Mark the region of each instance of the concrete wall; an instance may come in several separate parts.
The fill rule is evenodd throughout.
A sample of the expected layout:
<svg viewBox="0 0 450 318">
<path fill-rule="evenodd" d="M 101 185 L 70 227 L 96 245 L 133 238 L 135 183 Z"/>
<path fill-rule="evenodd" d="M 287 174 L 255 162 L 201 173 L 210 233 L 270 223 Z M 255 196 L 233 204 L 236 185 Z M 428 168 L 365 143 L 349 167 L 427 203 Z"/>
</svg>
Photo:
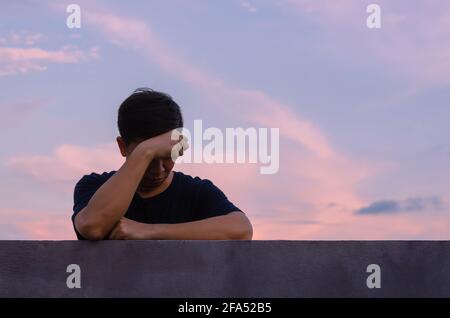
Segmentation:
<svg viewBox="0 0 450 318">
<path fill-rule="evenodd" d="M 65 241 L 0 241 L 0 297 L 450 297 L 450 242 L 444 241 L 213 241 L 113 241 L 91 242 Z M 366 271 L 368 264 L 378 264 L 381 269 L 381 288 L 368 288 L 365 281 L 369 275 Z M 79 264 L 81 271 L 81 288 L 68 289 L 66 281 L 70 274 L 66 272 L 68 264 Z"/>
</svg>

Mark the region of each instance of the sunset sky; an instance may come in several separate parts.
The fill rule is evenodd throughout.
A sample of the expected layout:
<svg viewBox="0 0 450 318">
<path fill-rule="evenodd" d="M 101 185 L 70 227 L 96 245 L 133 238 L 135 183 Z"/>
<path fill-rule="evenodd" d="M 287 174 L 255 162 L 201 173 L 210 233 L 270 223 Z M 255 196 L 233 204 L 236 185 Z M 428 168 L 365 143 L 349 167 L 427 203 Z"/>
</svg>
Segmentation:
<svg viewBox="0 0 450 318">
<path fill-rule="evenodd" d="M 74 185 L 83 175 L 119 169 L 123 161 L 114 139 L 118 135 L 116 120 L 118 106 L 136 88 L 144 86 L 169 93 L 182 108 L 187 128 L 192 129 L 194 120 L 201 119 L 205 127 L 280 128 L 280 169 L 276 175 L 260 175 L 259 164 L 179 164 L 175 170 L 210 179 L 224 191 L 230 200 L 249 215 L 254 227 L 254 239 L 312 240 L 331 239 L 450 239 L 450 2 L 446 0 L 417 1 L 235 0 L 226 1 L 186 0 L 154 1 L 0 1 L 0 120 L 2 144 L 0 148 L 0 239 L 67 240 L 75 239 L 71 221 Z M 368 29 L 366 6 L 376 2 L 381 7 L 382 29 Z M 81 29 L 68 29 L 66 8 L 72 2 L 81 6 Z"/>
</svg>

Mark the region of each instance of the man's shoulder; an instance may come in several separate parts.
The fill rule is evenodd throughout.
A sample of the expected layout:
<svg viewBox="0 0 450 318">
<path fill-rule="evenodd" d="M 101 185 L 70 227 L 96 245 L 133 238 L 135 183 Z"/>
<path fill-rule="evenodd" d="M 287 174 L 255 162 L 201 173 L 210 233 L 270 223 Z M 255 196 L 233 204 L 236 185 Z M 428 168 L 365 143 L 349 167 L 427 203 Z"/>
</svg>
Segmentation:
<svg viewBox="0 0 450 318">
<path fill-rule="evenodd" d="M 95 172 L 90 173 L 92 174 L 85 175 L 78 181 L 76 186 L 78 187 L 79 186 L 95 184 L 101 184 L 107 181 L 116 171 L 111 171 L 109 172 L 104 172 L 100 174 Z"/>
<path fill-rule="evenodd" d="M 174 173 L 177 179 L 183 181 L 183 182 L 196 183 L 202 182 L 206 180 L 208 179 L 203 179 L 197 176 L 192 176 L 188 174 L 186 174 L 180 171 L 174 171 Z"/>
<path fill-rule="evenodd" d="M 230 202 L 224 192 L 209 179 L 203 179 L 197 176 L 195 177 L 180 172 L 176 172 L 176 178 L 182 182 L 178 182 L 186 193 L 197 201 L 196 207 L 202 214 L 204 218 L 228 214 L 228 213 L 237 211 L 241 212 L 243 211 Z"/>
<path fill-rule="evenodd" d="M 206 187 L 215 186 L 212 181 L 208 179 L 204 179 L 198 176 L 192 176 L 179 171 L 174 171 L 176 178 L 180 184 L 184 186 L 188 186 L 196 188 L 202 188 Z"/>
</svg>

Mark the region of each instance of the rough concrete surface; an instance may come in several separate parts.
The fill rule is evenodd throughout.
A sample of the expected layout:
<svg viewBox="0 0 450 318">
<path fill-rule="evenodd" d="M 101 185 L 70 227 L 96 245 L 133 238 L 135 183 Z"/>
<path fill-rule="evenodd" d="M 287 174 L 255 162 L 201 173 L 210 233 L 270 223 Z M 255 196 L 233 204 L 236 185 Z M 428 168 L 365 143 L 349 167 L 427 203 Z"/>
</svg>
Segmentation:
<svg viewBox="0 0 450 318">
<path fill-rule="evenodd" d="M 104 241 L 96 242 L 64 241 L 0 241 L 0 297 L 230 297 L 450 297 L 450 241 Z M 381 270 L 381 288 L 367 288 L 366 279 L 371 273 L 366 272 L 368 264 L 378 264 Z M 68 288 L 66 281 L 70 274 L 65 271 L 70 263 L 80 265 L 81 288 Z"/>
</svg>

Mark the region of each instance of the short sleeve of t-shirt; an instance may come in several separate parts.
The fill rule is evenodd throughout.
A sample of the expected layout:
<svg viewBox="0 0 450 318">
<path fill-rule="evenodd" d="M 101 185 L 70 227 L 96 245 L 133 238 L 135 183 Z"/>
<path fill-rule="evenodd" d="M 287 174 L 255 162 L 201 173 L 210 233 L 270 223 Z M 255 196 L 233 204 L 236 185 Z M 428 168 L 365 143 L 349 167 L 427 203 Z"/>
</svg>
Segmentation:
<svg viewBox="0 0 450 318">
<path fill-rule="evenodd" d="M 207 218 L 216 216 L 225 215 L 231 212 L 243 212 L 231 202 L 221 190 L 208 179 L 203 179 L 201 182 L 198 200 L 199 200 L 198 205 L 199 211 L 203 218 Z"/>
<path fill-rule="evenodd" d="M 79 239 L 83 239 L 82 237 L 75 227 L 75 217 L 83 208 L 87 206 L 89 202 L 92 197 L 101 186 L 111 177 L 114 172 L 100 174 L 92 173 L 93 174 L 83 176 L 81 180 L 76 184 L 74 191 L 74 202 L 72 220 L 76 234 Z"/>
</svg>

